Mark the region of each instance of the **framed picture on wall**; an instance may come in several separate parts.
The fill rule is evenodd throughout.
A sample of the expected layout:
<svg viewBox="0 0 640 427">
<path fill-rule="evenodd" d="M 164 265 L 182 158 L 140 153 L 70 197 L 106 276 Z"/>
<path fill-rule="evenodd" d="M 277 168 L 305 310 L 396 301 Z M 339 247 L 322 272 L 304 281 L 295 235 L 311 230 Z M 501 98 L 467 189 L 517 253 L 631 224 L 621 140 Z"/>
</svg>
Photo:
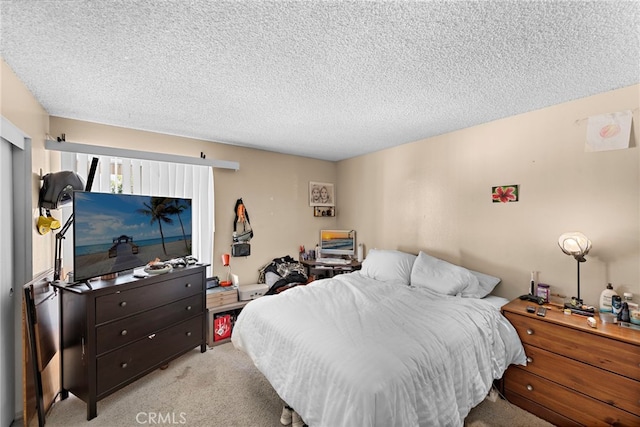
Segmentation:
<svg viewBox="0 0 640 427">
<path fill-rule="evenodd" d="M 496 186 L 492 187 L 492 203 L 505 203 L 518 202 L 519 198 L 519 185 L 504 185 L 502 186 Z"/>
<path fill-rule="evenodd" d="M 309 206 L 335 206 L 335 198 L 334 185 L 331 183 L 313 182 L 309 182 Z"/>
</svg>

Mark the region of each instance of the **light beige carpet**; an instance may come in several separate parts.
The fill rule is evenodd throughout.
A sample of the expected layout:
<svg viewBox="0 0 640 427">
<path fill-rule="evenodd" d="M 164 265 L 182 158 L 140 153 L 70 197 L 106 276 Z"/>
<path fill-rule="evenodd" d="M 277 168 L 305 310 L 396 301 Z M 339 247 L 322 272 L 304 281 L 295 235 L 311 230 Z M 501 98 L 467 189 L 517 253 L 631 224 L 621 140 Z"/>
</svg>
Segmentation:
<svg viewBox="0 0 640 427">
<path fill-rule="evenodd" d="M 86 405 L 73 395 L 55 404 L 46 418 L 46 427 L 86 426 L 91 427 L 147 426 L 165 425 L 231 427 L 282 427 L 279 421 L 282 405 L 281 400 L 263 376 L 253 365 L 247 356 L 229 343 L 209 349 L 204 355 L 196 349 L 172 362 L 166 370 L 157 370 L 119 391 L 98 402 L 98 416 L 88 423 L 86 419 Z M 529 413 L 500 399 L 494 403 L 486 400 L 471 411 L 465 423 L 469 427 L 501 426 L 546 427 L 550 425 Z"/>
</svg>

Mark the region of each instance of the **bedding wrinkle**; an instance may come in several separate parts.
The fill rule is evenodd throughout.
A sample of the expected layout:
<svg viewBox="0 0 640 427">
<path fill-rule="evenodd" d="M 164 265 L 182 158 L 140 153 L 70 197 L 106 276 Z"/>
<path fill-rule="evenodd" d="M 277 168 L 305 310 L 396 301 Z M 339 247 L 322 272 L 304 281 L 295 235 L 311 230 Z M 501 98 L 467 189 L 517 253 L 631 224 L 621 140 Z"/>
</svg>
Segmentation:
<svg viewBox="0 0 640 427">
<path fill-rule="evenodd" d="M 470 409 L 484 399 L 494 379 L 499 378 L 509 364 L 520 359 L 517 334 L 505 340 L 501 335 L 516 334 L 501 321 L 502 316 L 494 304 L 473 298 L 439 297 L 425 290 L 395 283 L 377 281 L 356 272 L 313 282 L 276 295 L 262 297 L 247 304 L 238 318 L 232 336 L 233 345 L 248 354 L 282 399 L 297 410 L 308 425 L 315 427 L 457 426 L 461 426 Z"/>
</svg>

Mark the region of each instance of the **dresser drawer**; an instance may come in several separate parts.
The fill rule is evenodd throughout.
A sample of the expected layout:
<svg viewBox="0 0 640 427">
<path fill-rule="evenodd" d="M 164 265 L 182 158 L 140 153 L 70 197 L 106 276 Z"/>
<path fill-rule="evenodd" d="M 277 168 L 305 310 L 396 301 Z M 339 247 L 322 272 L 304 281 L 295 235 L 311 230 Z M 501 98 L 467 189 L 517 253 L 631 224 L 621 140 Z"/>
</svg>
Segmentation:
<svg viewBox="0 0 640 427">
<path fill-rule="evenodd" d="M 203 314 L 202 305 L 202 293 L 159 307 L 130 317 L 113 322 L 105 324 L 97 328 L 96 342 L 98 355 L 147 336 L 156 331 L 185 320 L 194 316 Z"/>
<path fill-rule="evenodd" d="M 640 417 L 625 411 L 621 410 L 557 384 L 518 367 L 512 366 L 506 372 L 504 378 L 505 395 L 508 399 L 515 394 L 532 401 L 550 410 L 588 426 L 640 426 Z"/>
<path fill-rule="evenodd" d="M 519 367 L 524 370 L 543 377 L 590 396 L 621 409 L 640 415 L 640 382 L 632 379 L 608 372 L 539 348 L 524 344 L 525 351 L 528 362 L 526 367 Z"/>
<path fill-rule="evenodd" d="M 203 333 L 203 318 L 199 316 L 158 332 L 147 338 L 141 339 L 126 346 L 109 353 L 97 359 L 97 394 L 98 398 L 121 386 L 126 382 L 130 382 L 150 369 L 182 352 L 186 349 L 196 347 L 202 343 Z"/>
<path fill-rule="evenodd" d="M 584 331 L 509 312 L 505 312 L 505 316 L 514 326 L 522 342 L 554 352 L 627 377 L 640 381 L 640 352 L 638 346 Z"/>
<path fill-rule="evenodd" d="M 193 274 L 155 283 L 149 285 L 98 297 L 96 299 L 96 305 L 95 309 L 96 317 L 96 325 L 109 321 L 132 315 L 142 311 L 164 305 L 175 300 L 185 298 L 202 292 L 202 276 L 199 274 Z"/>
<path fill-rule="evenodd" d="M 549 422 L 554 426 L 563 427 L 584 427 L 583 425 L 574 420 L 572 420 L 535 402 L 517 394 L 505 391 L 505 398 L 511 403 Z"/>
<path fill-rule="evenodd" d="M 220 292 L 211 292 L 207 291 L 206 298 L 206 308 L 212 308 L 234 303 L 238 301 L 238 293 L 236 289 L 232 289 L 232 290 Z"/>
</svg>

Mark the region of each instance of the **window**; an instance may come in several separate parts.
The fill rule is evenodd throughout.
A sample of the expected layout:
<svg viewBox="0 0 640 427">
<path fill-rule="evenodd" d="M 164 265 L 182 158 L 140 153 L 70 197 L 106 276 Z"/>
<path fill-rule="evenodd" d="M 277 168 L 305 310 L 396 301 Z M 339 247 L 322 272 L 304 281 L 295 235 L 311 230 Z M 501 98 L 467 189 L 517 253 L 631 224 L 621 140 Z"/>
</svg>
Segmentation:
<svg viewBox="0 0 640 427">
<path fill-rule="evenodd" d="M 62 169 L 75 171 L 86 180 L 89 175 L 92 159 L 96 156 L 99 160 L 91 190 L 93 192 L 103 192 L 191 198 L 193 209 L 192 251 L 194 256 L 201 262 L 212 265 L 214 222 L 213 172 L 211 166 L 206 166 L 105 156 L 69 153 L 63 152 L 62 157 Z M 72 254 L 73 250 L 72 237 L 64 240 L 63 253 Z M 64 271 L 72 271 L 73 256 L 63 256 Z M 63 211 L 63 221 L 72 213 Z"/>
</svg>

